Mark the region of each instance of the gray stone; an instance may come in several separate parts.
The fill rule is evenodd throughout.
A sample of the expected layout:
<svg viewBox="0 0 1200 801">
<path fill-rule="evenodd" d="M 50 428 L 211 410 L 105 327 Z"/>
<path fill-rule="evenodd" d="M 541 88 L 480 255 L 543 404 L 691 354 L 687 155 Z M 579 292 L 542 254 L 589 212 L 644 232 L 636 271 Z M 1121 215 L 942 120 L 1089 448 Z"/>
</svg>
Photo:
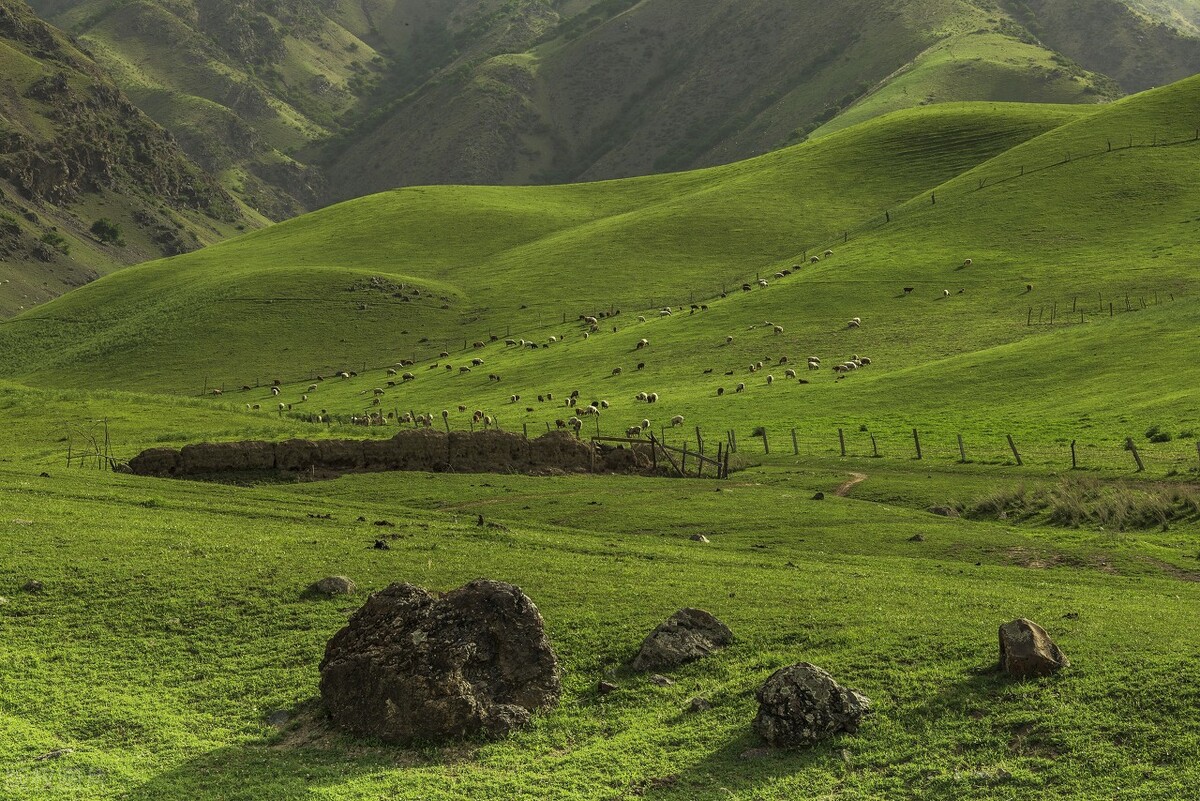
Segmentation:
<svg viewBox="0 0 1200 801">
<path fill-rule="evenodd" d="M 344 576 L 328 576 L 310 585 L 306 590 L 307 595 L 314 596 L 333 597 L 339 595 L 347 595 L 354 594 L 357 588 L 352 580 Z"/>
<path fill-rule="evenodd" d="M 863 717 L 871 712 L 870 699 L 855 690 L 841 687 L 827 671 L 808 663 L 798 663 L 776 671 L 758 692 L 759 710 L 752 727 L 771 746 L 783 748 L 809 745 L 842 732 L 855 733 Z"/>
<path fill-rule="evenodd" d="M 708 700 L 702 697 L 693 697 L 689 703 L 689 711 L 693 713 L 699 713 L 711 709 L 712 705 Z"/>
<path fill-rule="evenodd" d="M 1070 665 L 1069 660 L 1041 626 L 1022 617 L 999 627 L 1000 669 L 1014 677 L 1033 677 L 1050 675 Z"/>
<path fill-rule="evenodd" d="M 529 723 L 533 711 L 555 707 L 560 695 L 559 667 L 536 606 L 518 587 L 502 582 L 480 579 L 440 596 L 410 584 L 396 583 L 372 595 L 329 642 L 321 666 L 320 692 L 334 723 L 358 735 L 396 743 L 439 741 L 476 736 L 499 737 Z"/>
<path fill-rule="evenodd" d="M 674 681 L 667 677 L 659 674 L 655 674 L 650 677 L 650 682 L 658 686 L 668 687 L 675 685 Z"/>
<path fill-rule="evenodd" d="M 632 669 L 639 672 L 668 669 L 705 657 L 718 648 L 729 645 L 734 638 L 730 629 L 705 610 L 686 608 L 680 610 L 653 630 L 643 642 L 631 665 Z"/>
</svg>

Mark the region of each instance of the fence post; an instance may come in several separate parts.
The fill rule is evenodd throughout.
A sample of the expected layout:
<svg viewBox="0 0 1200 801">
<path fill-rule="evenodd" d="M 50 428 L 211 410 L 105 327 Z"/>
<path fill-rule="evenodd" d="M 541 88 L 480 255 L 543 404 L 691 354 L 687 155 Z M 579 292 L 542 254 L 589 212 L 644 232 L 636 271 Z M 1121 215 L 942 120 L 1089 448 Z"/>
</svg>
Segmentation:
<svg viewBox="0 0 1200 801">
<path fill-rule="evenodd" d="M 702 454 L 704 453 L 704 441 L 702 435 L 701 429 L 697 424 L 696 429 L 696 433 L 699 453 Z"/>
<path fill-rule="evenodd" d="M 1144 465 L 1133 439 L 1131 437 L 1126 439 L 1126 449 L 1130 450 L 1137 465 L 1137 472 L 1144 472 Z"/>
<path fill-rule="evenodd" d="M 916 459 L 921 461 L 922 457 L 922 453 L 918 430 L 914 427 L 913 434 L 916 451 Z"/>
<path fill-rule="evenodd" d="M 1072 470 L 1077 469 L 1076 440 L 1072 439 L 1070 447 L 1071 451 L 1072 466 Z"/>
<path fill-rule="evenodd" d="M 523 423 L 523 428 L 524 436 L 527 440 L 529 438 L 528 431 L 528 425 L 527 423 Z"/>
<path fill-rule="evenodd" d="M 961 433 L 957 434 L 957 439 L 960 452 L 960 463 L 966 464 L 966 460 L 964 443 Z"/>
<path fill-rule="evenodd" d="M 1023 462 L 1011 434 L 1006 435 L 1008 443 L 1016 460 L 1017 466 L 1023 466 Z"/>
<path fill-rule="evenodd" d="M 873 453 L 873 458 L 879 458 L 880 454 L 879 455 L 876 439 L 873 434 L 869 434 L 872 443 Z"/>
<path fill-rule="evenodd" d="M 767 432 L 766 427 L 762 427 L 762 436 L 764 444 L 764 450 L 766 455 L 770 454 L 769 444 Z"/>
<path fill-rule="evenodd" d="M 798 455 L 798 442 L 796 429 L 792 427 L 791 431 L 791 435 L 793 443 L 794 455 Z"/>
<path fill-rule="evenodd" d="M 839 428 L 838 431 L 840 451 L 840 456 L 845 457 L 846 455 L 846 450 L 844 436 L 844 432 L 842 428 Z"/>
</svg>

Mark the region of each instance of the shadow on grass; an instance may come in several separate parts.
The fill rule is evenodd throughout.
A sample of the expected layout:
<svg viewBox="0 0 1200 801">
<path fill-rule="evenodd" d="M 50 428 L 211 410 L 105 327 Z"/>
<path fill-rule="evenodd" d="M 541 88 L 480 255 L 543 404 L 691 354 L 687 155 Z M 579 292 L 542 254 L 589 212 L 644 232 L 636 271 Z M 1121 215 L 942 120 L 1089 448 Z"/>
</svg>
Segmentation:
<svg viewBox="0 0 1200 801">
<path fill-rule="evenodd" d="M 246 801 L 308 799 L 325 789 L 341 787 L 349 782 L 388 771 L 415 770 L 436 770 L 472 759 L 477 746 L 473 743 L 444 747 L 403 748 L 347 737 L 334 730 L 316 702 L 310 702 L 297 709 L 295 718 L 278 732 L 259 741 L 221 748 L 205 753 L 157 776 L 121 797 L 130 801 L 156 801 L 185 798 L 194 801 Z"/>
</svg>

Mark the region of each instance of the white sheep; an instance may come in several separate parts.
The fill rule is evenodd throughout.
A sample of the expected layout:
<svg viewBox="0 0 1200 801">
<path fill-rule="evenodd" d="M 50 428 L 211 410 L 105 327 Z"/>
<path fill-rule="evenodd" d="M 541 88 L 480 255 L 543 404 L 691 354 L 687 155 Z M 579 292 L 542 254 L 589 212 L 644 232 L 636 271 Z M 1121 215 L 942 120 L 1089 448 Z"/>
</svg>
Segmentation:
<svg viewBox="0 0 1200 801">
<path fill-rule="evenodd" d="M 635 401 L 646 401 L 648 396 L 646 392 L 639 392 L 635 397 Z"/>
<path fill-rule="evenodd" d="M 963 264 L 963 267 L 969 267 L 973 265 L 973 260 L 970 258 L 966 258 Z"/>
<path fill-rule="evenodd" d="M 810 265 L 811 264 L 815 264 L 819 263 L 820 259 L 821 258 L 815 255 L 809 258 Z"/>
<path fill-rule="evenodd" d="M 280 395 L 280 391 L 279 387 L 271 387 L 271 393 L 274 397 Z M 220 390 L 214 390 L 214 394 L 220 394 Z"/>
<path fill-rule="evenodd" d="M 944 288 L 943 293 L 943 297 L 949 298 L 950 294 L 950 290 Z"/>
<path fill-rule="evenodd" d="M 648 394 L 646 399 L 647 403 L 655 403 L 659 400 L 659 396 L 657 392 L 653 392 Z"/>
<path fill-rule="evenodd" d="M 637 320 L 640 323 L 644 323 L 647 321 L 645 316 L 638 315 Z"/>
<path fill-rule="evenodd" d="M 733 343 L 735 338 L 731 335 L 727 335 L 726 340 L 726 344 L 728 345 Z"/>
<path fill-rule="evenodd" d="M 637 341 L 635 349 L 640 350 L 648 346 L 650 342 L 644 338 Z"/>
<path fill-rule="evenodd" d="M 649 419 L 643 419 L 640 424 L 642 431 L 650 428 L 651 423 Z"/>
<path fill-rule="evenodd" d="M 785 371 L 785 378 L 796 378 L 796 371 L 793 369 L 789 369 Z"/>
<path fill-rule="evenodd" d="M 618 376 L 622 374 L 623 369 L 621 367 L 617 367 L 613 369 L 611 374 L 614 376 Z"/>
<path fill-rule="evenodd" d="M 766 383 L 769 385 L 773 384 L 774 380 L 774 379 L 773 375 L 768 374 L 766 378 Z"/>
<path fill-rule="evenodd" d="M 393 368 L 388 368 L 386 372 L 387 377 L 388 376 L 394 376 L 397 374 L 397 370 Z"/>
<path fill-rule="evenodd" d="M 847 326 L 849 328 L 857 328 L 861 327 L 861 322 L 860 318 L 855 317 L 848 321 Z"/>
<path fill-rule="evenodd" d="M 601 400 L 600 403 L 601 408 L 606 409 L 610 408 L 610 403 L 606 400 Z"/>
<path fill-rule="evenodd" d="M 671 418 L 671 427 L 679 427 L 683 425 L 685 419 L 683 415 L 677 415 Z"/>
<path fill-rule="evenodd" d="M 779 325 L 774 325 L 773 330 L 775 335 L 783 335 L 784 331 L 783 327 Z"/>
<path fill-rule="evenodd" d="M 405 372 L 401 377 L 403 382 L 407 382 L 410 381 L 415 380 L 415 375 L 409 372 Z"/>
<path fill-rule="evenodd" d="M 765 288 L 768 286 L 768 281 L 764 279 L 759 279 L 757 283 L 760 287 Z"/>
<path fill-rule="evenodd" d="M 736 394 L 737 393 L 742 393 L 745 389 L 745 384 L 743 383 L 738 383 L 735 389 Z"/>
<path fill-rule="evenodd" d="M 828 258 L 834 255 L 833 251 L 831 250 L 826 250 L 823 254 L 825 258 Z"/>
</svg>

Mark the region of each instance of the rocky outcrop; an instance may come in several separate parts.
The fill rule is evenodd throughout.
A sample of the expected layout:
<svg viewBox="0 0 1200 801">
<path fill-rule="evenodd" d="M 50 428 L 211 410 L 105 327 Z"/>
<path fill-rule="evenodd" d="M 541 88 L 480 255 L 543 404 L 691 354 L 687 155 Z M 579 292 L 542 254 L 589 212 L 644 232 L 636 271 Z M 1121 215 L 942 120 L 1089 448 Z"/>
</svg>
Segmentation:
<svg viewBox="0 0 1200 801">
<path fill-rule="evenodd" d="M 863 717 L 871 712 L 870 700 L 857 691 L 840 686 L 827 671 L 808 663 L 798 663 L 779 670 L 772 674 L 756 694 L 760 707 L 753 723 L 754 730 L 771 746 L 782 748 L 810 745 L 839 733 L 855 733 Z"/>
<path fill-rule="evenodd" d="M 1015 677 L 1037 677 L 1050 675 L 1070 665 L 1068 658 L 1040 625 L 1023 617 L 1002 625 L 999 629 L 1000 669 Z"/>
<path fill-rule="evenodd" d="M 374 595 L 328 643 L 320 668 L 320 692 L 334 723 L 358 735 L 404 744 L 478 736 L 499 737 L 529 723 L 532 713 L 556 706 L 560 692 L 558 664 L 536 605 L 517 587 L 502 582 L 480 579 L 440 596 L 410 584 L 394 584 Z"/>
<path fill-rule="evenodd" d="M 732 643 L 733 635 L 728 627 L 708 612 L 699 609 L 685 608 L 680 610 L 654 629 L 643 642 L 631 665 L 634 671 L 666 670 L 707 656 L 716 650 Z"/>
</svg>

